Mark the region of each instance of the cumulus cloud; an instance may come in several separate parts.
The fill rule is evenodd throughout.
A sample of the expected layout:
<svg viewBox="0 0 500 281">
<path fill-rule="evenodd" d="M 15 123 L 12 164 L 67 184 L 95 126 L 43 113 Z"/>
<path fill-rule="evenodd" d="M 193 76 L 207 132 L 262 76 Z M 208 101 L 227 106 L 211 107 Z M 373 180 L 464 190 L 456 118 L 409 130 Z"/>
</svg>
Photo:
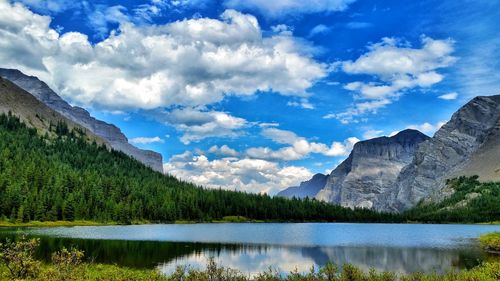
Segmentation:
<svg viewBox="0 0 500 281">
<path fill-rule="evenodd" d="M 138 137 L 130 139 L 130 142 L 134 144 L 142 144 L 159 143 L 164 143 L 164 140 L 157 136 L 155 137 Z"/>
<path fill-rule="evenodd" d="M 303 137 L 301 137 L 290 131 L 273 128 L 264 128 L 261 134 L 265 137 L 279 144 L 284 144 L 289 145 L 276 150 L 268 147 L 255 147 L 247 149 L 245 153 L 249 157 L 258 159 L 262 159 L 278 161 L 289 161 L 302 159 L 312 153 L 335 157 L 336 156 L 345 156 L 349 154 L 355 143 L 360 140 L 352 136 L 343 142 L 334 142 L 330 145 L 316 142 L 311 142 Z"/>
<path fill-rule="evenodd" d="M 314 0 L 310 1 L 292 0 L 275 0 L 271 1 L 265 0 L 224 0 L 224 6 L 237 9 L 246 9 L 255 10 L 268 17 L 276 18 L 292 14 L 308 14 L 324 12 L 337 12 L 346 10 L 351 3 L 355 2 L 355 0 Z"/>
<path fill-rule="evenodd" d="M 297 107 L 305 109 L 313 109 L 315 108 L 313 104 L 307 99 L 301 99 L 298 101 L 291 101 L 287 102 L 287 105 L 293 107 Z"/>
<path fill-rule="evenodd" d="M 447 123 L 447 121 L 439 121 L 434 124 L 427 122 L 425 122 L 421 124 L 412 124 L 408 125 L 403 129 L 412 129 L 417 130 L 427 135 L 432 136 L 433 136 L 436 131 L 440 129 L 443 125 Z M 389 134 L 389 136 L 393 136 L 400 132 L 401 131 L 394 131 Z"/>
<path fill-rule="evenodd" d="M 446 121 L 439 121 L 438 123 L 432 124 L 428 122 L 425 122 L 421 124 L 415 124 L 409 125 L 405 128 L 409 129 L 413 129 L 418 130 L 425 134 L 432 136 L 435 132 L 445 124 L 446 124 Z"/>
<path fill-rule="evenodd" d="M 452 92 L 447 94 L 441 95 L 438 97 L 439 99 L 448 100 L 454 100 L 458 97 L 458 93 L 456 92 Z"/>
<path fill-rule="evenodd" d="M 353 61 L 345 61 L 339 64 L 341 68 L 345 73 L 353 75 L 369 75 L 373 77 L 373 81 L 355 81 L 344 85 L 344 89 L 353 92 L 357 101 L 352 107 L 345 111 L 332 116 L 344 123 L 352 122 L 354 117 L 368 113 L 375 113 L 381 108 L 393 102 L 407 90 L 415 88 L 427 88 L 443 80 L 444 76 L 436 71 L 454 63 L 457 59 L 450 54 L 454 51 L 453 45 L 454 43 L 452 39 L 436 40 L 422 35 L 421 40 L 422 48 L 413 48 L 406 42 L 393 38 L 383 38 L 381 42 L 368 46 L 368 52 Z"/>
<path fill-rule="evenodd" d="M 162 25 L 140 26 L 119 18 L 119 32 L 112 31 L 108 38 L 94 44 L 90 43 L 86 35 L 75 32 L 60 34 L 50 27 L 51 19 L 34 13 L 19 3 L 12 4 L 4 0 L 0 0 L 0 38 L 2 38 L 0 52 L 0 66 L 19 69 L 28 74 L 38 76 L 66 98 L 77 104 L 88 106 L 92 105 L 108 109 L 151 109 L 176 105 L 201 106 L 218 102 L 228 95 L 250 96 L 260 92 L 272 91 L 283 95 L 303 97 L 308 96 L 307 89 L 326 74 L 326 66 L 315 61 L 307 51 L 311 47 L 303 48 L 304 42 L 290 35 L 281 34 L 265 37 L 255 17 L 232 10 L 225 10 L 219 19 L 199 18 L 182 20 Z"/>
<path fill-rule="evenodd" d="M 202 110 L 188 107 L 188 108 L 177 109 L 156 113 L 155 116 L 158 120 L 172 126 L 184 134 L 179 138 L 184 144 L 188 144 L 192 142 L 197 142 L 206 138 L 213 137 L 220 137 L 233 138 L 242 134 L 242 130 L 251 124 L 245 119 L 233 116 L 226 112 Z"/>
<path fill-rule="evenodd" d="M 219 146 L 215 145 L 209 148 L 208 152 L 219 156 L 231 157 L 235 157 L 239 156 L 239 153 L 235 150 L 224 144 L 225 145 Z"/>
<path fill-rule="evenodd" d="M 282 167 L 276 163 L 259 159 L 249 159 L 227 158 L 212 160 L 203 155 L 196 155 L 188 151 L 182 154 L 173 156 L 168 163 L 164 164 L 164 171 L 181 179 L 192 182 L 196 184 L 211 188 L 222 188 L 232 190 L 251 192 L 274 194 L 280 190 L 308 179 L 312 176 L 312 172 L 303 167 L 293 166 Z"/>
</svg>

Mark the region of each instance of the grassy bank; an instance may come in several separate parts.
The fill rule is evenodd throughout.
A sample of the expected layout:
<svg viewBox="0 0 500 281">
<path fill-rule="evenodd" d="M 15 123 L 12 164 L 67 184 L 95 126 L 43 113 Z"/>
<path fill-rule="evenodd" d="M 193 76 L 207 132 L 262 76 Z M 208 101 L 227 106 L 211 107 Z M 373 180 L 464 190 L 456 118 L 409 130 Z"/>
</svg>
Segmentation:
<svg viewBox="0 0 500 281">
<path fill-rule="evenodd" d="M 283 277 L 274 270 L 265 271 L 250 277 L 233 269 L 221 267 L 209 261 L 205 270 L 187 270 L 179 267 L 174 273 L 166 276 L 155 270 L 141 270 L 122 267 L 114 265 L 95 264 L 85 263 L 74 267 L 67 271 L 53 264 L 40 265 L 40 271 L 34 276 L 19 280 L 46 281 L 126 281 L 176 281 L 180 280 L 221 281 L 225 280 L 246 281 L 254 280 L 259 281 L 296 281 L 300 280 L 317 281 L 399 281 L 436 281 L 440 280 L 453 281 L 498 281 L 500 276 L 500 262 L 488 262 L 469 270 L 451 272 L 443 276 L 435 274 L 426 274 L 418 273 L 407 275 L 401 275 L 391 272 L 377 272 L 373 270 L 366 272 L 352 265 L 344 265 L 341 270 L 333 264 L 327 265 L 312 273 L 302 273 L 292 272 Z M 10 273 L 3 265 L 0 269 L 0 280 L 11 280 Z"/>
<path fill-rule="evenodd" d="M 18 222 L 14 222 L 6 220 L 0 220 L 0 228 L 25 227 L 60 227 L 83 226 L 98 226 L 121 225 L 130 225 L 153 224 L 157 223 L 168 224 L 188 224 L 211 223 L 326 223 L 329 221 L 319 221 L 315 220 L 307 221 L 295 221 L 273 220 L 259 220 L 251 219 L 241 216 L 226 216 L 219 220 L 202 221 L 186 220 L 178 220 L 171 222 L 158 222 L 142 220 L 140 221 L 133 221 L 128 224 L 112 221 L 104 222 L 84 220 L 66 221 L 38 221 Z M 460 224 L 470 224 L 493 225 L 500 225 L 499 220 L 494 222 L 472 223 L 463 222 Z M 410 221 L 405 221 L 401 222 L 395 222 L 396 224 L 400 223 L 409 224 L 425 224 L 430 222 Z M 443 225 L 451 222 L 441 222 Z M 372 223 L 378 223 L 377 221 Z"/>
<path fill-rule="evenodd" d="M 500 232 L 495 232 L 483 235 L 479 238 L 479 240 L 483 249 L 489 252 L 500 254 Z"/>
<path fill-rule="evenodd" d="M 117 224 L 113 222 L 108 222 L 104 223 L 100 222 L 84 220 L 78 220 L 74 221 L 36 221 L 22 222 L 0 221 L 0 227 L 49 227 L 72 226 L 92 226 L 109 225 L 113 225 Z"/>
</svg>

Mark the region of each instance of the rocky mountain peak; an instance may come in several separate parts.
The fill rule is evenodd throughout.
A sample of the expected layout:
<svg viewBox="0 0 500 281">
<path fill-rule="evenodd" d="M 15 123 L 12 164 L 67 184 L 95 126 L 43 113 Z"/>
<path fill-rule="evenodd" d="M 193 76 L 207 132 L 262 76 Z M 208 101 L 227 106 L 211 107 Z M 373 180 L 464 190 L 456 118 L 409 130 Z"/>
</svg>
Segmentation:
<svg viewBox="0 0 500 281">
<path fill-rule="evenodd" d="M 402 171 L 387 198 L 377 208 L 381 210 L 399 211 L 410 208 L 422 200 L 439 201 L 452 192 L 446 188 L 445 183 L 446 179 L 465 173 L 470 169 L 476 173 L 484 173 L 488 175 L 488 180 L 500 180 L 500 174 L 495 172 L 499 165 L 500 153 L 499 139 L 500 135 L 500 95 L 494 96 L 478 96 L 466 104 L 453 114 L 450 120 L 437 131 L 433 138 L 419 146 L 410 164 Z M 481 160 L 476 156 L 481 155 L 485 156 Z"/>
</svg>

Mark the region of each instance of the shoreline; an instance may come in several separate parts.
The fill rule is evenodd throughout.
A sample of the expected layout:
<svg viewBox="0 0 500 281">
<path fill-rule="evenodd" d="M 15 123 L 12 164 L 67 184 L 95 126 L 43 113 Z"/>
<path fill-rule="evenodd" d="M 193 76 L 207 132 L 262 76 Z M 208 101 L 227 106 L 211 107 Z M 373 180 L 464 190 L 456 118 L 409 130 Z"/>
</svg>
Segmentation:
<svg viewBox="0 0 500 281">
<path fill-rule="evenodd" d="M 475 223 L 458 223 L 442 222 L 438 223 L 432 222 L 418 222 L 414 221 L 402 222 L 351 222 L 335 221 L 331 222 L 327 221 L 275 221 L 253 220 L 242 217 L 235 218 L 231 217 L 220 220 L 204 221 L 197 221 L 181 220 L 170 222 L 158 222 L 143 220 L 145 221 L 132 221 L 131 223 L 109 222 L 103 222 L 86 220 L 64 221 L 32 221 L 19 223 L 19 222 L 0 221 L 0 229 L 5 228 L 28 227 L 62 227 L 85 226 L 116 226 L 158 224 L 170 224 L 174 225 L 179 224 L 213 224 L 236 223 L 264 223 L 262 224 L 271 223 L 351 223 L 374 224 L 449 224 L 472 225 L 500 225 L 500 221 Z"/>
</svg>

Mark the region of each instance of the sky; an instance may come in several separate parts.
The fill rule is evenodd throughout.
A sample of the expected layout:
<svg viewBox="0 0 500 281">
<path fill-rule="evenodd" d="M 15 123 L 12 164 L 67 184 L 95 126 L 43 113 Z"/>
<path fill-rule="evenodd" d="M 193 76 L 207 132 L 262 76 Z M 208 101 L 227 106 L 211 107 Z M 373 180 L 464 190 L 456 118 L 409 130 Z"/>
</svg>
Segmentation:
<svg viewBox="0 0 500 281">
<path fill-rule="evenodd" d="M 117 125 L 136 147 L 158 151 L 163 155 L 165 172 L 207 187 L 271 194 L 310 178 L 314 173 L 328 173 L 347 157 L 354 144 L 358 141 L 395 133 L 406 128 L 417 129 L 430 136 L 461 106 L 475 96 L 500 94 L 500 1 L 490 0 L 459 1 L 359 0 L 218 0 L 162 0 L 118 1 L 28 0 L 16 1 L 0 0 L 0 67 L 18 69 L 27 74 L 37 76 L 71 104 L 85 107 L 95 117 Z"/>
</svg>

